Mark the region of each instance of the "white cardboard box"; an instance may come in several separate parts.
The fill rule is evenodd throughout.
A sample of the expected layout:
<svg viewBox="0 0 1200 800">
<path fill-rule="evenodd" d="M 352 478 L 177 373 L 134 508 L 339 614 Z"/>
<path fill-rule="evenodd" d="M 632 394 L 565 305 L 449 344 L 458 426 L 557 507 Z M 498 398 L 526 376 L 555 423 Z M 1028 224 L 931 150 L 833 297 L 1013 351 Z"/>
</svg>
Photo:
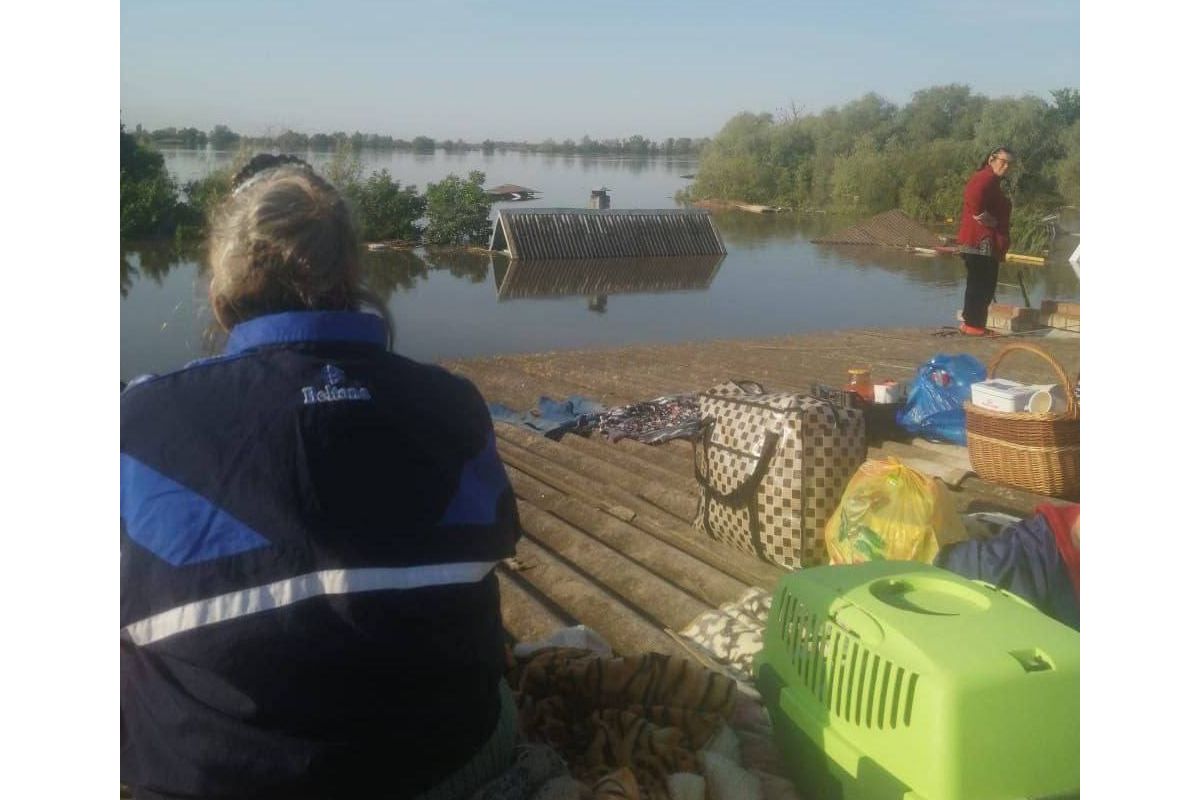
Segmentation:
<svg viewBox="0 0 1200 800">
<path fill-rule="evenodd" d="M 1006 412 L 1025 412 L 1030 396 L 1036 391 L 1035 387 L 1008 380 L 995 378 L 987 381 L 972 384 L 972 403 L 977 406 L 991 410 Z"/>
</svg>

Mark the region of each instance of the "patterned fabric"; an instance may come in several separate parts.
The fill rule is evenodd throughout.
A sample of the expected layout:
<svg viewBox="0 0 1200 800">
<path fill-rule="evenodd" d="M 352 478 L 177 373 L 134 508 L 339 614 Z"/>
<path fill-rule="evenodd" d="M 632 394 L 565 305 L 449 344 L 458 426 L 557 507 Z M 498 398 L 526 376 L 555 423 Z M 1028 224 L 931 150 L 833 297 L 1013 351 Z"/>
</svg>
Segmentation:
<svg viewBox="0 0 1200 800">
<path fill-rule="evenodd" d="M 669 800 L 668 777 L 675 772 L 703 773 L 698 753 L 723 723 L 733 715 L 737 688 L 733 680 L 708 670 L 689 660 L 652 653 L 608 659 L 586 650 L 558 648 L 538 652 L 529 662 L 519 666 L 512 677 L 518 687 L 518 716 L 520 733 L 530 742 L 548 744 L 565 757 L 574 777 L 593 787 L 596 796 L 623 797 L 618 788 L 634 778 L 636 791 L 627 796 L 663 800 Z"/>
<path fill-rule="evenodd" d="M 845 409 L 812 397 L 785 393 L 766 393 L 761 386 L 730 381 L 700 394 L 702 426 L 706 430 L 695 452 L 696 474 L 702 492 L 695 526 L 716 539 L 790 569 L 824 563 L 826 555 L 823 537 L 826 520 L 835 510 L 847 482 L 866 456 L 865 422 L 861 410 Z"/>
<path fill-rule="evenodd" d="M 624 438 L 630 438 L 646 444 L 657 444 L 678 438 L 694 439 L 700 428 L 700 415 L 697 397 L 694 393 L 663 396 L 650 400 L 609 409 L 599 414 L 595 427 L 614 442 Z"/>
<path fill-rule="evenodd" d="M 773 595 L 757 587 L 751 587 L 735 602 L 722 604 L 719 609 L 703 613 L 679 633 L 698 645 L 720 664 L 729 668 L 732 674 L 740 680 L 753 684 L 753 659 L 763 647 L 763 632 L 766 626 Z"/>
</svg>

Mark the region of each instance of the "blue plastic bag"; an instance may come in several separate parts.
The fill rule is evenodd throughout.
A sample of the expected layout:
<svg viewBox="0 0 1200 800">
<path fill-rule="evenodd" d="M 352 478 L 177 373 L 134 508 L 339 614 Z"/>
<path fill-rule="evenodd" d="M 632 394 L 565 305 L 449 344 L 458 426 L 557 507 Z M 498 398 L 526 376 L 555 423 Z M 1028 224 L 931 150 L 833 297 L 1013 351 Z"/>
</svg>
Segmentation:
<svg viewBox="0 0 1200 800">
<path fill-rule="evenodd" d="M 966 445 L 964 402 L 971 398 L 971 384 L 987 380 L 986 368 L 982 362 L 968 354 L 947 355 L 938 353 L 930 361 L 918 368 L 916 376 L 910 384 L 906 405 L 897 413 L 896 422 L 909 432 L 934 441 L 947 441 L 961 445 Z"/>
</svg>

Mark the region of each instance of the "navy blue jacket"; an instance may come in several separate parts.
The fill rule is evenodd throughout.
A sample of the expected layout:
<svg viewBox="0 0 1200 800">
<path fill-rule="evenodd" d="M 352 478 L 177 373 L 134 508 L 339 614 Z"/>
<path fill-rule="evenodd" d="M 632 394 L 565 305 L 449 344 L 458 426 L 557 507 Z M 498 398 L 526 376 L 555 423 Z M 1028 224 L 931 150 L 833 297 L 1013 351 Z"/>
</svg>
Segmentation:
<svg viewBox="0 0 1200 800">
<path fill-rule="evenodd" d="M 388 352 L 382 319 L 354 312 L 295 312 L 256 318 L 232 330 L 225 355 L 127 387 L 121 401 L 121 679 L 122 779 L 141 797 L 264 797 L 407 796 L 428 787 L 460 765 L 486 740 L 497 723 L 504 655 L 495 563 L 513 554 L 519 530 L 514 496 L 498 456 L 489 413 L 477 390 L 466 380 Z"/>
<path fill-rule="evenodd" d="M 1030 518 L 1013 524 L 990 538 L 969 540 L 943 547 L 934 561 L 937 565 L 968 578 L 982 580 L 1018 595 L 1046 614 L 1076 630 L 1080 630 L 1080 604 L 1056 542 L 1054 533 L 1044 516 L 1037 514 Z"/>
</svg>

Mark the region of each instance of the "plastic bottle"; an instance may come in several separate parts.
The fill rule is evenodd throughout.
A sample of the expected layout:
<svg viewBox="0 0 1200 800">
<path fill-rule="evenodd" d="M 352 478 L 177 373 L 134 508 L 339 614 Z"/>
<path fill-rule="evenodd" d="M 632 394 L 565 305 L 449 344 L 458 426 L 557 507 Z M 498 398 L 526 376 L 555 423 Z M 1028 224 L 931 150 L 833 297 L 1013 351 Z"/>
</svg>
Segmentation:
<svg viewBox="0 0 1200 800">
<path fill-rule="evenodd" d="M 874 402 L 874 391 L 872 381 L 869 370 L 865 368 L 852 368 L 848 370 L 848 381 L 845 387 L 847 391 L 856 393 L 866 402 Z"/>
</svg>

